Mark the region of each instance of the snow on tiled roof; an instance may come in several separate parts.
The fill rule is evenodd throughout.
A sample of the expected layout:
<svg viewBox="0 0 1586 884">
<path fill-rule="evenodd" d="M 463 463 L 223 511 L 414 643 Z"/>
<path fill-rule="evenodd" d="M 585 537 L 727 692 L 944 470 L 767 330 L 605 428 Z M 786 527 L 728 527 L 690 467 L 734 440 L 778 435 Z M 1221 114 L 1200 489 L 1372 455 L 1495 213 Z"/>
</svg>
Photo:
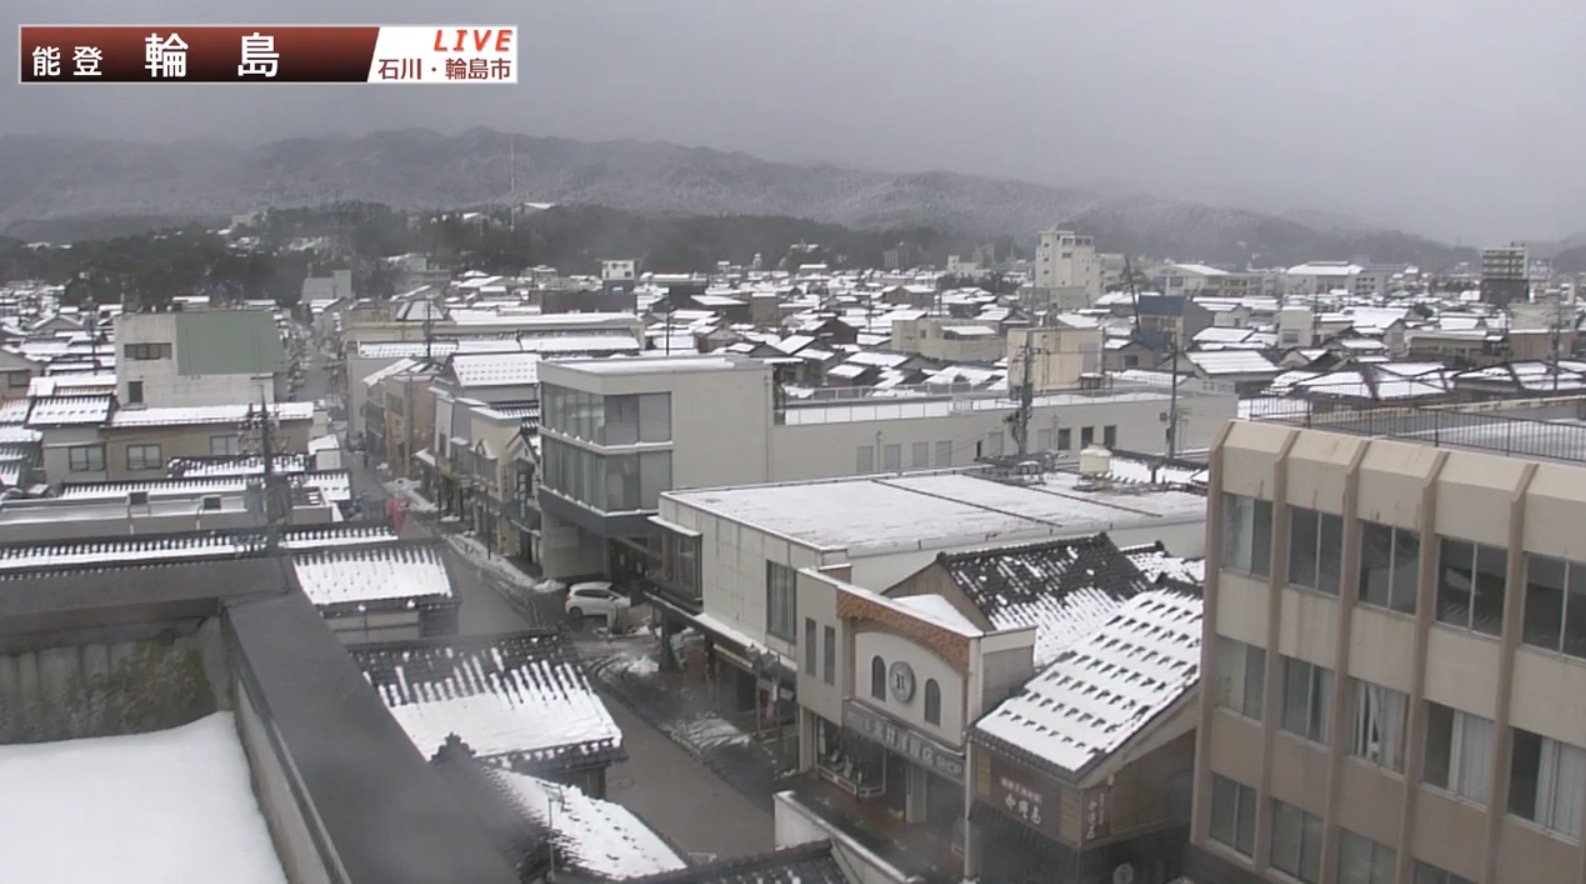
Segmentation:
<svg viewBox="0 0 1586 884">
<path fill-rule="evenodd" d="M 106 395 L 116 392 L 117 382 L 114 373 L 80 373 L 82 374 L 49 375 L 32 378 L 29 384 L 28 396 L 33 397 L 43 397 L 61 395 L 90 395 L 97 394 Z"/>
<path fill-rule="evenodd" d="M 314 604 L 323 607 L 407 599 L 424 599 L 453 596 L 452 584 L 438 546 L 434 544 L 387 544 L 372 547 L 324 548 L 293 553 L 292 562 L 299 585 Z"/>
<path fill-rule="evenodd" d="M 147 492 L 151 498 L 174 496 L 199 496 L 217 494 L 239 494 L 246 490 L 251 480 L 257 478 L 258 474 L 233 474 L 201 475 L 145 480 L 64 484 L 56 496 L 65 499 L 97 501 L 124 499 L 128 493 L 135 491 Z M 289 472 L 287 479 L 293 486 L 318 490 L 328 502 L 342 502 L 352 500 L 350 472 L 343 470 L 321 471 Z"/>
<path fill-rule="evenodd" d="M 1185 583 L 1199 585 L 1204 582 L 1204 560 L 1179 557 L 1170 554 L 1159 540 L 1155 543 L 1123 548 L 1119 549 L 1147 578 L 1153 581 L 1163 577 Z"/>
<path fill-rule="evenodd" d="M 686 868 L 687 862 L 631 810 L 613 802 L 591 797 L 574 786 L 557 784 L 501 768 L 485 768 L 482 772 L 514 808 L 535 823 L 549 829 L 561 856 L 576 870 L 597 879 L 623 880 Z"/>
<path fill-rule="evenodd" d="M 424 364 L 421 359 L 411 358 L 401 358 L 363 377 L 360 382 L 366 387 L 372 387 L 385 379 L 419 367 Z"/>
<path fill-rule="evenodd" d="M 622 734 L 578 664 L 572 649 L 559 632 L 548 631 L 478 638 L 454 638 L 353 649 L 353 657 L 420 752 L 432 757 L 453 733 L 470 746 L 482 761 L 503 764 L 523 763 L 549 769 L 566 769 L 615 760 L 621 756 Z"/>
<path fill-rule="evenodd" d="M 937 561 L 998 630 L 1035 626 L 1037 631 L 1034 657 L 1037 668 L 1046 665 L 1120 608 L 1128 599 L 1150 588 L 1151 581 L 1104 533 L 1083 539 L 1054 541 L 940 555 Z"/>
<path fill-rule="evenodd" d="M 1216 351 L 1195 351 L 1184 354 L 1186 358 L 1202 371 L 1211 376 L 1231 374 L 1257 374 L 1271 372 L 1275 375 L 1278 370 L 1267 358 L 1258 352 L 1247 350 L 1220 350 Z"/>
<path fill-rule="evenodd" d="M 262 539 L 254 533 L 236 532 L 199 535 L 173 535 L 103 540 L 18 544 L 0 548 L 0 573 L 13 573 L 72 566 L 117 566 L 253 555 L 263 551 Z M 322 527 L 288 529 L 282 536 L 282 547 L 290 551 L 316 549 L 327 546 L 394 542 L 398 539 L 388 525 L 350 525 L 336 528 Z"/>
<path fill-rule="evenodd" d="M 1146 591 L 1129 600 L 1103 624 L 1089 632 L 1066 653 L 975 724 L 974 733 L 997 739 L 1061 769 L 1078 774 L 1121 747 L 1147 724 L 1191 690 L 1199 682 L 1203 597 L 1184 588 L 1164 587 Z"/>
<path fill-rule="evenodd" d="M 541 357 L 538 353 L 515 353 L 474 354 L 459 354 L 452 357 L 449 364 L 458 384 L 465 388 L 496 386 L 519 386 L 536 384 L 538 380 L 538 368 Z"/>
<path fill-rule="evenodd" d="M 238 455 L 183 458 L 174 458 L 166 465 L 171 477 L 192 479 L 204 477 L 254 476 L 264 474 L 265 459 L 261 456 Z M 277 473 L 302 473 L 308 470 L 311 460 L 306 454 L 289 453 L 274 456 L 272 466 Z"/>
<path fill-rule="evenodd" d="M 13 445 L 38 443 L 42 438 L 42 433 L 37 430 L 15 425 L 0 425 L 0 444 Z"/>
<path fill-rule="evenodd" d="M 227 423 L 240 423 L 249 417 L 251 409 L 258 409 L 257 405 L 245 403 L 207 406 L 181 407 L 161 407 L 118 410 L 111 422 L 111 426 L 116 428 L 158 426 L 174 426 Z M 315 406 L 313 402 L 280 402 L 269 405 L 269 414 L 278 421 L 312 420 Z"/>
<path fill-rule="evenodd" d="M 20 425 L 24 423 L 32 403 L 26 399 L 14 399 L 0 403 L 0 425 Z"/>
<path fill-rule="evenodd" d="M 114 397 L 108 394 L 75 396 L 68 395 L 33 398 L 25 422 L 28 427 L 41 427 L 102 424 L 110 417 L 114 404 Z"/>
</svg>

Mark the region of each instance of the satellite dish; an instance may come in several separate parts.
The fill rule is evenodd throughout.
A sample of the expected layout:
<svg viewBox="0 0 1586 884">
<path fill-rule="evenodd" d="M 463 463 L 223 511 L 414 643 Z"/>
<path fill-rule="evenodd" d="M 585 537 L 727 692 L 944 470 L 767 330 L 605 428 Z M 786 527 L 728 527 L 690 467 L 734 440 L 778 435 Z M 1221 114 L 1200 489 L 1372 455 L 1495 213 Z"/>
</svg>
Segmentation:
<svg viewBox="0 0 1586 884">
<path fill-rule="evenodd" d="M 1115 868 L 1112 875 L 1112 884 L 1134 884 L 1136 877 L 1134 867 L 1128 863 L 1123 863 Z"/>
</svg>

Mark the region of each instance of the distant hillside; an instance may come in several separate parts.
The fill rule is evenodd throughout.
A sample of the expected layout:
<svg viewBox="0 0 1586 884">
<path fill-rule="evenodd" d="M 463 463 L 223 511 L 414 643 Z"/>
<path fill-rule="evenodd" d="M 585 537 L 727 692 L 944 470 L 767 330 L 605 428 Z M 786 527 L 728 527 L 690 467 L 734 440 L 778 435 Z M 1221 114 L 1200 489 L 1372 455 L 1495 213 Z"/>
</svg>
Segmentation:
<svg viewBox="0 0 1586 884">
<path fill-rule="evenodd" d="M 1038 230 L 1063 224 L 1097 236 L 1104 249 L 1204 261 L 1282 263 L 1322 258 L 1409 261 L 1436 268 L 1462 260 L 1468 253 L 1409 234 L 1305 222 L 1305 212 L 1282 217 L 1141 196 L 1101 197 L 1085 191 L 942 172 L 895 174 L 852 170 L 826 164 L 800 165 L 764 161 L 744 154 L 650 142 L 589 142 L 510 135 L 481 128 L 450 137 L 429 130 L 409 129 L 352 138 L 290 139 L 250 148 L 205 138 L 165 145 L 76 138 L 0 136 L 0 226 L 23 233 L 55 227 L 17 225 L 85 216 L 102 219 L 130 216 L 186 218 L 353 200 L 382 203 L 408 210 L 428 210 L 520 200 L 604 206 L 645 214 L 792 216 L 868 230 L 927 226 L 978 237 L 1012 235 L 1028 240 Z"/>
</svg>

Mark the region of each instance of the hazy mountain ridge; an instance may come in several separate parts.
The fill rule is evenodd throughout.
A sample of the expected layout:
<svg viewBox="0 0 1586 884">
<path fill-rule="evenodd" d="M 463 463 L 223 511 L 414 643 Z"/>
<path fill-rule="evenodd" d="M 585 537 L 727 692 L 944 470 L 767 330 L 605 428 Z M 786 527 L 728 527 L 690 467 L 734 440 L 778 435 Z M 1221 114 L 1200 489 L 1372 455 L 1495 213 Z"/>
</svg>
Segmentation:
<svg viewBox="0 0 1586 884">
<path fill-rule="evenodd" d="M 642 213 L 795 216 L 871 230 L 925 225 L 987 237 L 1004 234 L 1028 238 L 1037 230 L 1063 224 L 1096 235 L 1104 248 L 1196 260 L 1281 262 L 1320 258 L 1413 261 L 1434 266 L 1462 259 L 1467 253 L 1409 234 L 1304 221 L 1321 213 L 1288 213 L 1283 217 L 1143 196 L 1105 197 L 1086 191 L 944 172 L 878 173 L 825 164 L 809 166 L 764 161 L 744 154 L 654 142 L 582 142 L 559 138 L 518 136 L 477 128 L 452 137 L 421 128 L 352 137 L 294 138 L 249 148 L 207 138 L 164 145 L 78 138 L 0 137 L 0 226 L 28 219 L 130 215 L 203 216 L 362 199 L 417 211 L 520 200 L 601 205 Z"/>
</svg>

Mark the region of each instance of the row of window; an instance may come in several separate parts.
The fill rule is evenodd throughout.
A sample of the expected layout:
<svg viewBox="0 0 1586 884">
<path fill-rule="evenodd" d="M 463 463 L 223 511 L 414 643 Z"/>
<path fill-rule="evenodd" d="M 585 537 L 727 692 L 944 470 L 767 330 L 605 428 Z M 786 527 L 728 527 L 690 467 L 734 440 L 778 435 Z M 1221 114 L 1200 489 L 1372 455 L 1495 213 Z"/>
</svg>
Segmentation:
<svg viewBox="0 0 1586 884">
<path fill-rule="evenodd" d="M 1272 815 L 1269 860 L 1271 867 L 1306 884 L 1319 884 L 1323 837 L 1323 820 L 1316 815 L 1275 799 L 1272 803 Z M 1209 838 L 1247 857 L 1254 856 L 1257 798 L 1255 789 L 1214 773 L 1212 780 L 1212 790 Z M 1392 884 L 1396 880 L 1397 850 L 1341 827 L 1338 842 L 1338 884 Z M 1412 884 L 1472 884 L 1468 880 L 1417 859 L 1413 868 Z"/>
<path fill-rule="evenodd" d="M 1508 551 L 1501 548 L 1451 537 L 1437 537 L 1433 603 L 1436 621 L 1489 636 L 1502 635 L 1507 588 Z M 1524 565 L 1522 640 L 1529 645 L 1586 659 L 1586 564 L 1527 552 Z M 1412 615 L 1418 607 L 1423 539 L 1414 531 L 1361 519 L 1358 570 L 1360 603 Z M 1289 507 L 1288 557 L 1283 573 L 1288 584 L 1337 595 L 1345 566 L 1342 555 L 1344 527 L 1342 516 L 1301 507 Z M 1232 493 L 1223 495 L 1221 566 L 1258 577 L 1272 577 L 1273 503 Z"/>
<path fill-rule="evenodd" d="M 131 471 L 163 470 L 165 466 L 161 444 L 130 444 L 126 448 L 126 470 Z M 68 467 L 71 472 L 105 472 L 105 446 L 101 444 L 74 446 L 68 449 Z M 241 438 L 236 435 L 217 435 L 210 438 L 210 454 L 217 456 L 236 455 L 241 453 Z"/>
<path fill-rule="evenodd" d="M 1508 812 L 1572 840 L 1579 836 L 1586 795 L 1586 751 L 1515 727 L 1510 756 Z M 1486 803 L 1490 792 L 1490 763 L 1495 725 L 1489 720 L 1428 701 L 1421 782 L 1477 803 Z M 1358 679 L 1350 679 L 1345 741 L 1347 754 L 1397 774 L 1406 770 L 1409 700 L 1403 693 Z M 1331 745 L 1334 675 L 1329 669 L 1290 657 L 1281 657 L 1279 728 L 1321 745 Z M 1215 676 L 1214 703 L 1252 720 L 1262 721 L 1266 658 L 1263 649 L 1218 636 L 1214 650 Z"/>
<path fill-rule="evenodd" d="M 603 446 L 614 446 L 670 442 L 672 437 L 671 393 L 653 393 L 604 396 L 545 383 L 541 389 L 542 425 L 545 429 Z"/>
<path fill-rule="evenodd" d="M 544 487 L 585 504 L 598 511 L 611 513 L 653 510 L 657 508 L 659 494 L 672 488 L 671 451 L 647 451 L 634 454 L 606 455 L 556 439 L 546 438 L 542 442 L 543 465 L 540 480 Z"/>
<path fill-rule="evenodd" d="M 172 358 L 172 345 L 168 343 L 128 343 L 123 346 L 123 355 L 127 360 L 146 361 Z"/>
<path fill-rule="evenodd" d="M 836 685 L 837 640 L 835 627 L 825 625 L 823 629 L 822 642 L 818 649 L 822 652 L 821 669 L 821 677 L 827 685 Z M 804 663 L 805 673 L 811 676 L 816 676 L 816 657 L 817 651 L 816 636 L 818 624 L 812 618 L 805 620 L 804 649 Z"/>
<path fill-rule="evenodd" d="M 877 447 L 870 445 L 858 446 L 856 450 L 856 469 L 859 474 L 905 470 L 905 446 L 899 443 L 881 445 L 877 460 Z M 951 441 L 909 443 L 907 450 L 907 469 L 938 469 L 951 467 L 955 448 Z M 1073 429 L 1066 428 L 1036 428 L 1035 451 L 1072 452 Z M 981 452 L 987 456 L 999 457 L 1009 453 L 1009 438 L 1000 430 L 988 436 Z M 1117 446 L 1117 425 L 1101 426 L 1102 446 L 1112 448 Z M 1080 449 L 1094 445 L 1097 427 L 1080 427 Z"/>
</svg>

